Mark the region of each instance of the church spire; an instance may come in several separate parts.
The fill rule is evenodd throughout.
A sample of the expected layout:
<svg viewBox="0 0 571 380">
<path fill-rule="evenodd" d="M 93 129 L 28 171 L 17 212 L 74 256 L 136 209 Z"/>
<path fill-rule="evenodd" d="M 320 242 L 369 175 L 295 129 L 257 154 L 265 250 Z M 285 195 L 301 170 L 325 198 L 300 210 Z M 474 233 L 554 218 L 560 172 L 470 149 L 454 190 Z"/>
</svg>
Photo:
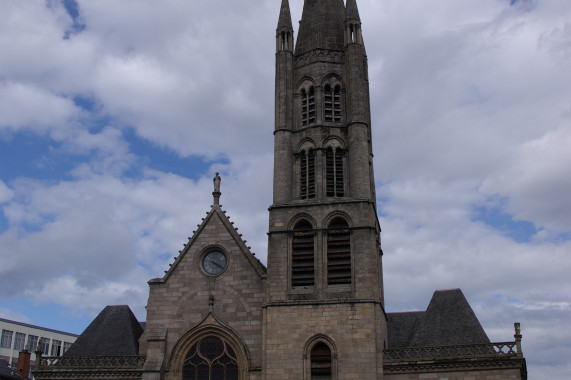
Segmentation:
<svg viewBox="0 0 571 380">
<path fill-rule="evenodd" d="M 347 0 L 346 11 L 346 21 L 349 22 L 356 22 L 361 23 L 358 10 L 356 0 Z"/>
<path fill-rule="evenodd" d="M 289 2 L 288 0 L 282 0 L 282 1 L 279 18 L 277 29 L 279 31 L 286 29 L 284 30 L 293 30 L 291 19 L 291 15 L 290 11 Z"/>
<path fill-rule="evenodd" d="M 293 29 L 291 19 L 290 9 L 288 0 L 282 0 L 279 18 L 277 27 L 276 32 L 276 52 L 283 51 L 288 51 L 293 52 Z"/>
<path fill-rule="evenodd" d="M 295 54 L 299 55 L 309 51 L 318 49 L 337 50 L 342 50 L 343 46 L 344 34 L 345 6 L 342 0 L 305 0 L 303 10 L 302 17 L 297 38 Z"/>
</svg>

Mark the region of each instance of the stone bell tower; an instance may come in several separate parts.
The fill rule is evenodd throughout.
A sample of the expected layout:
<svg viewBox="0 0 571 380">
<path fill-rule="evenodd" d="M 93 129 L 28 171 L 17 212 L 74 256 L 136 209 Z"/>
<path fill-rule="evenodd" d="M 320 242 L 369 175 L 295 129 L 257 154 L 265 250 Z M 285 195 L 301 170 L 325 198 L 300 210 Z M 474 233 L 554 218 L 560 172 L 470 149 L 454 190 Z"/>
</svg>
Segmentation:
<svg viewBox="0 0 571 380">
<path fill-rule="evenodd" d="M 275 128 L 274 135 L 274 189 L 269 221 L 268 274 L 264 312 L 264 374 L 266 379 L 339 378 L 382 379 L 382 351 L 386 344 L 386 318 L 384 307 L 380 229 L 377 216 L 373 172 L 367 61 L 356 0 L 312 0 L 305 0 L 295 47 L 288 0 L 282 0 L 276 36 Z"/>
</svg>

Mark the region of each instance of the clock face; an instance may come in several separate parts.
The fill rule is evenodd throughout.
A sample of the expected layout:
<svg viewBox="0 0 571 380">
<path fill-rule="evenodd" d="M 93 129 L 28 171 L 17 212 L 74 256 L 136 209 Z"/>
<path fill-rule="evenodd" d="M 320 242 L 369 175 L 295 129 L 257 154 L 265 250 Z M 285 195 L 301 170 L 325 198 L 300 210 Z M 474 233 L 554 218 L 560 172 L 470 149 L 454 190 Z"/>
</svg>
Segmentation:
<svg viewBox="0 0 571 380">
<path fill-rule="evenodd" d="M 227 263 L 227 258 L 225 254 L 219 251 L 214 250 L 207 253 L 204 257 L 202 263 L 203 268 L 206 273 L 210 275 L 217 275 L 221 273 L 226 267 Z"/>
</svg>

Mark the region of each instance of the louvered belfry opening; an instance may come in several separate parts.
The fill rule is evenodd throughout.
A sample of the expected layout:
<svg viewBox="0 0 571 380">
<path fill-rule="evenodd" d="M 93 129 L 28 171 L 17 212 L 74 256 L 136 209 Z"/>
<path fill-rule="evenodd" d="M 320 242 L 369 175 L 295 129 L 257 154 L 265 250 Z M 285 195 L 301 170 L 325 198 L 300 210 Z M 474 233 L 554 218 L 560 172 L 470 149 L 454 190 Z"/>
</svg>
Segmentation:
<svg viewBox="0 0 571 380">
<path fill-rule="evenodd" d="M 327 280 L 329 285 L 338 284 L 351 284 L 351 255 L 350 232 L 349 226 L 345 220 L 341 218 L 335 218 L 330 224 L 327 233 Z"/>
<path fill-rule="evenodd" d="M 311 380 L 327 380 L 331 379 L 332 370 L 331 351 L 329 347 L 323 342 L 318 342 L 313 348 L 311 352 Z"/>
<path fill-rule="evenodd" d="M 315 198 L 315 155 L 313 149 L 309 149 L 309 150 L 301 152 L 300 161 L 300 193 L 301 199 L 306 199 Z"/>
<path fill-rule="evenodd" d="M 343 155 L 343 150 L 337 147 L 334 151 L 331 147 L 326 150 L 326 192 L 328 197 L 344 197 L 344 184 Z"/>
<path fill-rule="evenodd" d="M 339 85 L 334 86 L 333 88 L 330 84 L 326 84 L 324 88 L 324 118 L 325 122 L 341 123 L 341 89 Z"/>
<path fill-rule="evenodd" d="M 312 226 L 308 221 L 302 220 L 296 224 L 293 231 L 292 250 L 292 271 L 291 276 L 292 286 L 310 286 L 314 285 L 314 275 L 315 271 L 314 266 L 314 234 Z"/>
<path fill-rule="evenodd" d="M 301 123 L 302 127 L 310 126 L 315 124 L 316 120 L 315 101 L 315 92 L 314 87 L 310 87 L 307 92 L 304 88 L 301 92 Z"/>
</svg>

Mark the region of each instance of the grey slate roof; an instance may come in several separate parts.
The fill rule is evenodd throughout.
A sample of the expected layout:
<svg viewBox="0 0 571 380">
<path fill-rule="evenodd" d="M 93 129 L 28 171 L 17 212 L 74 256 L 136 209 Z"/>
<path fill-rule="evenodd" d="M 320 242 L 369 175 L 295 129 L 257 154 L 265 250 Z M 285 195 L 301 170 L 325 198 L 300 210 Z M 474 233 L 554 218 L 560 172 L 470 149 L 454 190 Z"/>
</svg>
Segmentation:
<svg viewBox="0 0 571 380">
<path fill-rule="evenodd" d="M 460 289 L 435 291 L 426 312 L 409 312 L 387 313 L 388 333 L 388 348 L 418 347 L 488 343 L 489 339 L 484 331 L 472 309 Z"/>
<path fill-rule="evenodd" d="M 100 313 L 77 339 L 66 352 L 64 356 L 86 356 L 109 355 L 138 355 L 138 340 L 142 333 L 143 329 L 129 307 L 125 305 L 118 306 L 106 306 Z"/>
</svg>

